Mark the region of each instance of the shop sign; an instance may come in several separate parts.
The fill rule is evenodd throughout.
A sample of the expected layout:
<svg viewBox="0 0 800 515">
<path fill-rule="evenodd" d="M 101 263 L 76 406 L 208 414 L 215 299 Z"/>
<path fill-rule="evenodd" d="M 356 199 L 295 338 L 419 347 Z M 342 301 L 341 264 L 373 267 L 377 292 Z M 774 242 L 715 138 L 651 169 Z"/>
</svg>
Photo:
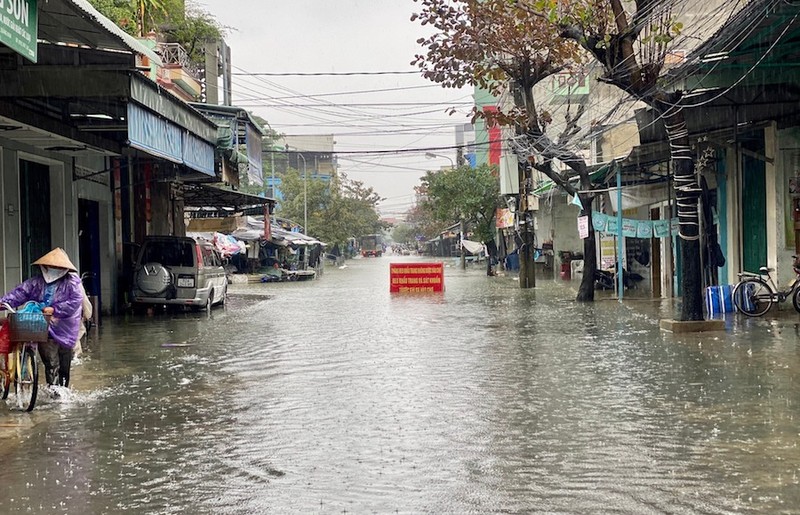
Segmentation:
<svg viewBox="0 0 800 515">
<path fill-rule="evenodd" d="M 37 63 L 37 45 L 38 21 L 37 0 L 0 0 L 0 42 L 32 62 Z"/>
</svg>

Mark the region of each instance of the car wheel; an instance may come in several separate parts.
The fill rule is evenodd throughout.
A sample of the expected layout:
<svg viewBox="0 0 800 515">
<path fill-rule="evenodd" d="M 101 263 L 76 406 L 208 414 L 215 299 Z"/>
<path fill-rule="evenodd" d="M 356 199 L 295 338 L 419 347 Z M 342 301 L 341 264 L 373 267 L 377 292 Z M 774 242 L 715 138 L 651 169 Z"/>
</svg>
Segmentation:
<svg viewBox="0 0 800 515">
<path fill-rule="evenodd" d="M 152 262 L 144 264 L 137 272 L 136 277 L 136 286 L 143 292 L 149 295 L 159 295 L 166 291 L 171 284 L 172 280 L 171 275 L 167 269 L 159 263 Z"/>
<path fill-rule="evenodd" d="M 204 307 L 204 311 L 206 311 L 206 313 L 210 313 L 213 305 L 214 294 L 214 290 L 212 289 L 209 293 L 209 295 Z"/>
<path fill-rule="evenodd" d="M 220 301 L 219 300 L 219 305 L 222 306 L 224 306 L 226 301 L 227 291 L 227 283 L 223 289 Z"/>
</svg>

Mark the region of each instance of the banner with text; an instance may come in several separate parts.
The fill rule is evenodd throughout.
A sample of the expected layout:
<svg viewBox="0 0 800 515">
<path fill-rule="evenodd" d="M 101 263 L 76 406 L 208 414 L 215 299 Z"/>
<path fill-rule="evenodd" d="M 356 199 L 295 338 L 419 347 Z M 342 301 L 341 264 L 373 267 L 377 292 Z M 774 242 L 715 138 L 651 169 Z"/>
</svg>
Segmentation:
<svg viewBox="0 0 800 515">
<path fill-rule="evenodd" d="M 440 292 L 444 291 L 443 263 L 390 263 L 390 293 L 417 293 Z"/>
<path fill-rule="evenodd" d="M 678 233 L 678 219 L 666 220 L 639 220 L 622 218 L 622 235 L 627 238 L 638 238 L 642 239 L 659 238 L 665 238 Z M 595 231 L 603 234 L 616 235 L 619 231 L 617 217 L 593 211 L 592 214 L 592 226 Z M 579 229 L 579 235 L 584 239 L 582 227 L 580 226 L 582 220 L 578 217 Z"/>
</svg>

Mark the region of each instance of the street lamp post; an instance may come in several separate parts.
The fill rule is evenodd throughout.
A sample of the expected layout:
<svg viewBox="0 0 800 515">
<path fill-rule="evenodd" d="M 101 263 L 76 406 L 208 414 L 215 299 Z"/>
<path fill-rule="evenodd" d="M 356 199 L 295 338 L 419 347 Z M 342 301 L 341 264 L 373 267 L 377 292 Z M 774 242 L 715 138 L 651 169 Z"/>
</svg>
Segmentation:
<svg viewBox="0 0 800 515">
<path fill-rule="evenodd" d="M 451 168 L 455 168 L 455 163 L 452 158 L 449 157 L 445 155 L 438 154 L 431 152 L 426 152 L 425 155 L 426 158 L 431 159 L 438 157 L 444 158 L 450 161 L 451 165 Z"/>
<path fill-rule="evenodd" d="M 276 198 L 275 191 L 275 181 L 274 156 L 274 152 L 270 152 L 271 179 L 270 188 L 270 195 L 272 198 Z"/>
<path fill-rule="evenodd" d="M 304 207 L 304 234 L 308 234 L 307 207 L 307 163 L 305 158 L 302 154 L 298 152 L 298 156 L 302 158 L 304 166 L 303 169 L 303 185 Z"/>
<path fill-rule="evenodd" d="M 303 169 L 303 185 L 304 207 L 304 223 L 303 225 L 305 234 L 308 234 L 307 209 L 307 165 L 306 160 L 302 153 L 298 150 L 295 150 L 296 155 L 302 159 L 304 164 Z M 290 148 L 287 144 L 286 148 L 289 149 Z"/>
</svg>

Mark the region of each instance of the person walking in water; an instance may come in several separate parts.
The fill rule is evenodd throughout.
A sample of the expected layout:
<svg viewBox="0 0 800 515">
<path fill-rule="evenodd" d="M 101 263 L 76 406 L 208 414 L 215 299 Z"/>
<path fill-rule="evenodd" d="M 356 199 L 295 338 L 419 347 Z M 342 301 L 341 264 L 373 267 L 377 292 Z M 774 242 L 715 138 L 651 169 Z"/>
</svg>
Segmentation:
<svg viewBox="0 0 800 515">
<path fill-rule="evenodd" d="M 44 314 L 51 315 L 48 341 L 39 344 L 39 352 L 44 365 L 46 382 L 50 386 L 57 385 L 69 388 L 70 376 L 70 367 L 74 348 L 78 339 L 80 327 L 82 323 L 83 292 L 77 270 L 64 250 L 56 248 L 32 263 L 40 267 L 41 274 L 28 279 L 0 298 L 0 303 L 4 302 L 16 308 L 29 301 L 39 302 Z"/>
</svg>

